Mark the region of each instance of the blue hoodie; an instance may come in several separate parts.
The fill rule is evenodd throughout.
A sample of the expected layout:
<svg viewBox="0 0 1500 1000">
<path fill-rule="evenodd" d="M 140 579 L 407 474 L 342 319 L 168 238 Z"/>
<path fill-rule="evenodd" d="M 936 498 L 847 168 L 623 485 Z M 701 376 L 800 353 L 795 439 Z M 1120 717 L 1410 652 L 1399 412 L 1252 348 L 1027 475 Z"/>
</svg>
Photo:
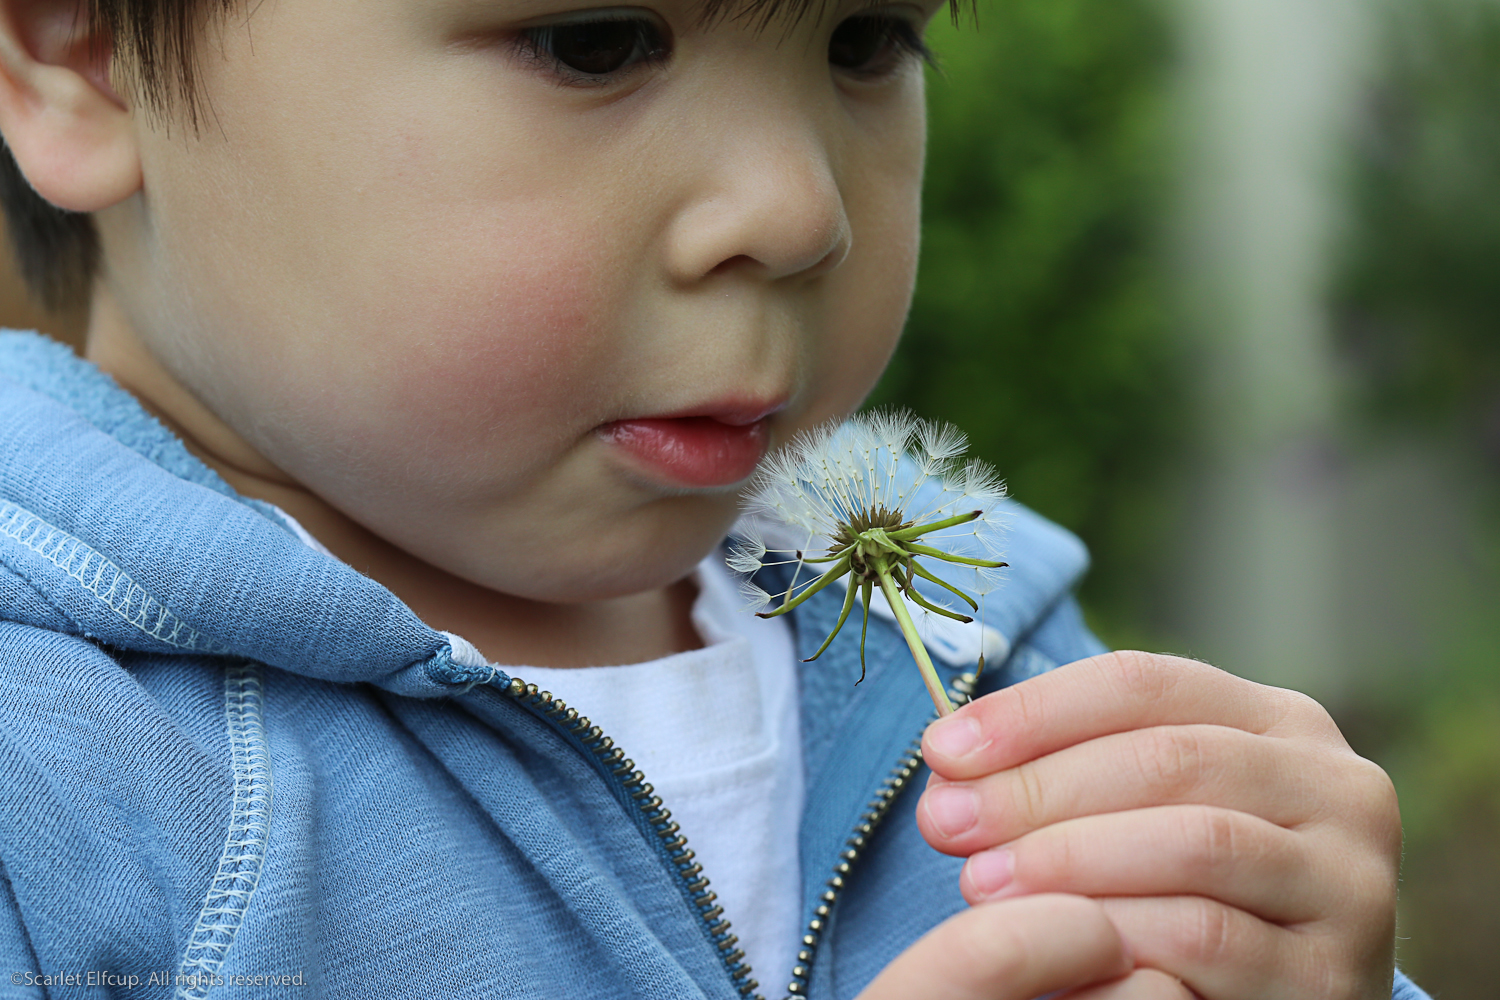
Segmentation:
<svg viewBox="0 0 1500 1000">
<path fill-rule="evenodd" d="M 796 969 L 749 970 L 700 867 L 649 782 L 583 712 L 492 666 L 470 662 L 380 585 L 302 543 L 274 508 L 239 496 L 109 379 L 59 345 L 33 335 L 0 334 L 0 997 L 431 997 L 624 998 L 853 997 L 898 953 L 964 904 L 956 888 L 961 861 L 928 849 L 915 826 L 916 791 L 925 779 L 918 748 L 931 704 L 894 628 L 872 618 L 866 683 L 858 686 L 857 638 L 849 633 L 803 672 L 800 691 L 807 798 L 799 836 L 805 929 Z M 1009 539 L 1010 577 L 987 611 L 1012 651 L 984 680 L 985 691 L 1100 651 L 1069 595 L 1087 561 L 1074 537 L 1017 506 Z M 839 612 L 837 596 L 808 602 L 793 621 L 802 655 L 810 655 Z M 972 690 L 971 677 L 940 666 L 956 691 Z M 1398 975 L 1395 998 L 1423 996 Z"/>
</svg>

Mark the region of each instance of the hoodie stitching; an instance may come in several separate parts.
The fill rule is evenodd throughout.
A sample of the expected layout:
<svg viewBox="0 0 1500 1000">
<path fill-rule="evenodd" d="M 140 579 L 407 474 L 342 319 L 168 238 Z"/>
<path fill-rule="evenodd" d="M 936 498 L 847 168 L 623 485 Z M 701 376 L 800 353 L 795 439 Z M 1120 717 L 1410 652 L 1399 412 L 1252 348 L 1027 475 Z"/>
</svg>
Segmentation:
<svg viewBox="0 0 1500 1000">
<path fill-rule="evenodd" d="M 175 997 L 179 1000 L 201 1000 L 206 997 L 240 928 L 261 875 L 267 847 L 273 792 L 273 780 L 262 717 L 263 685 L 259 670 L 249 662 L 225 671 L 225 710 L 234 774 L 234 796 L 224 848 L 179 967 Z"/>
<path fill-rule="evenodd" d="M 219 654 L 229 651 L 228 647 L 192 628 L 111 561 L 85 543 L 14 503 L 0 501 L 0 533 L 52 563 L 117 616 L 152 639 L 180 649 Z"/>
</svg>

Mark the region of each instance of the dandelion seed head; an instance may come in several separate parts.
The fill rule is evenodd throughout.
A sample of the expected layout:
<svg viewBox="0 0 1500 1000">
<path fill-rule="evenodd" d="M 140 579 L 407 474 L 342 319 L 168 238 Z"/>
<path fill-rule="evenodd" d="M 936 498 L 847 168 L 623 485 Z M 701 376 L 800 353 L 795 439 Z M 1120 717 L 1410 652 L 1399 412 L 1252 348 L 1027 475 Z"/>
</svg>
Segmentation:
<svg viewBox="0 0 1500 1000">
<path fill-rule="evenodd" d="M 967 438 L 951 425 L 922 421 L 905 410 L 866 413 L 841 424 L 829 424 L 801 436 L 766 459 L 746 494 L 739 538 L 727 556 L 728 567 L 747 576 L 741 590 L 753 611 L 775 604 L 768 617 L 788 613 L 839 579 L 849 588 L 839 620 L 812 658 L 829 648 L 849 617 L 855 587 L 863 588 L 866 615 L 872 587 L 877 587 L 903 632 L 939 714 L 953 711 L 919 633 L 939 623 L 950 632 L 954 621 L 972 625 L 981 598 L 998 586 L 1004 484 L 988 464 L 963 458 Z M 752 579 L 761 568 L 792 565 L 781 592 L 773 595 Z M 806 540 L 795 550 L 779 548 L 787 528 Z M 776 546 L 756 526 L 776 526 Z"/>
<path fill-rule="evenodd" d="M 1001 523 L 989 516 L 1005 495 L 1004 484 L 989 465 L 975 460 L 959 464 L 968 439 L 953 425 L 923 421 L 904 410 L 863 413 L 843 423 L 825 425 L 805 434 L 768 457 L 754 479 L 744 504 L 747 516 L 785 523 L 810 534 L 809 549 L 827 549 L 843 527 L 884 507 L 898 522 L 929 523 L 980 510 L 975 525 L 933 533 L 932 540 L 974 535 L 978 543 L 970 547 L 989 553 L 996 550 Z"/>
</svg>

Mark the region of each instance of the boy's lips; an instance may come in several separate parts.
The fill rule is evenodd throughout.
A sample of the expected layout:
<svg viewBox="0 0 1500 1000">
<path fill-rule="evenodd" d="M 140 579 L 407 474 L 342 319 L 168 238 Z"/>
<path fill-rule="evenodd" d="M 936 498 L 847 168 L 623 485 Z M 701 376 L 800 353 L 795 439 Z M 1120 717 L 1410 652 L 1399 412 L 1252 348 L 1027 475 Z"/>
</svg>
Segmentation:
<svg viewBox="0 0 1500 1000">
<path fill-rule="evenodd" d="M 768 443 L 767 416 L 759 415 L 748 421 L 732 420 L 724 417 L 696 416 L 635 418 L 606 424 L 599 429 L 600 436 L 629 455 L 638 463 L 679 485 L 698 487 L 727 486 L 743 480 L 751 474 L 765 453 Z"/>
</svg>

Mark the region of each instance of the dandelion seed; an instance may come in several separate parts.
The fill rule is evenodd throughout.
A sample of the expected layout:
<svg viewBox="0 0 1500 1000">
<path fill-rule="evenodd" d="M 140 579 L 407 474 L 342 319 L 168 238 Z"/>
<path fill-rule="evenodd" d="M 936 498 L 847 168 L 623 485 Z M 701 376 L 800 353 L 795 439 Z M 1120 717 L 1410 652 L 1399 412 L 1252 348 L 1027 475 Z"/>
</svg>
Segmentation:
<svg viewBox="0 0 1500 1000">
<path fill-rule="evenodd" d="M 757 540 L 745 539 L 732 547 L 726 559 L 726 565 L 732 571 L 744 574 L 752 574 L 762 569 L 767 551 L 764 545 Z"/>
<path fill-rule="evenodd" d="M 957 554 L 953 542 L 972 538 L 984 555 L 998 555 L 1000 525 L 996 507 L 1005 494 L 1004 485 L 990 466 L 973 459 L 959 466 L 968 439 L 953 425 L 922 421 L 904 410 L 863 414 L 844 424 L 823 427 L 769 457 L 754 480 L 745 502 L 747 518 L 744 536 L 734 547 L 727 564 L 748 576 L 769 565 L 795 564 L 788 588 L 775 596 L 747 581 L 743 590 L 754 609 L 777 606 L 758 615 L 769 618 L 788 612 L 834 582 L 848 575 L 848 588 L 836 626 L 810 660 L 819 658 L 843 627 L 858 596 L 863 610 L 860 651 L 863 681 L 864 645 L 871 597 L 877 588 L 884 594 L 941 716 L 953 710 L 907 607 L 908 600 L 922 613 L 971 622 L 971 616 L 919 594 L 914 583 L 919 578 L 948 591 L 975 612 L 979 607 L 971 594 L 981 597 L 994 588 L 1002 561 Z M 797 549 L 770 549 L 754 525 L 765 520 L 786 524 L 808 539 Z M 949 563 L 948 575 L 960 574 L 963 588 L 935 574 L 924 561 Z"/>
</svg>

